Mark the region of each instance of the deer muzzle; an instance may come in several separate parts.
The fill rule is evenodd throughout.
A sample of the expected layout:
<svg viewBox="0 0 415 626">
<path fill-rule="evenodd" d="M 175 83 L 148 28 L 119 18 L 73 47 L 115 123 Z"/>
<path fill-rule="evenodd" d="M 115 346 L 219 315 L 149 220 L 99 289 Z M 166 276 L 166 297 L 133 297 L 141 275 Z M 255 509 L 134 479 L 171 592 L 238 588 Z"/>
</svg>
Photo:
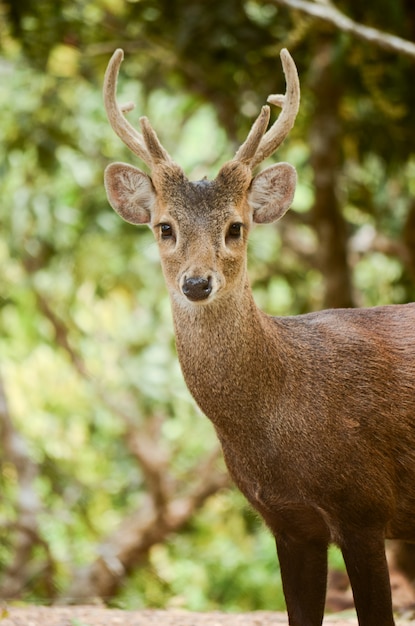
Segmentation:
<svg viewBox="0 0 415 626">
<path fill-rule="evenodd" d="M 212 292 L 212 281 L 211 277 L 206 278 L 200 277 L 188 277 L 190 278 L 185 278 L 182 284 L 182 292 L 189 300 L 194 301 L 199 301 L 206 300 Z"/>
</svg>

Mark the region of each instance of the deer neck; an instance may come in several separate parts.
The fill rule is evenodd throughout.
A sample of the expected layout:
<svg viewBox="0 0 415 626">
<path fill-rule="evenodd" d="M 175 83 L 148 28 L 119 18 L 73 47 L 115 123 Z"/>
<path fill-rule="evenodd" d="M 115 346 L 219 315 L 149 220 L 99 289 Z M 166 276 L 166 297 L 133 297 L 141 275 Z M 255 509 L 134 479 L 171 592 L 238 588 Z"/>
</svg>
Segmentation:
<svg viewBox="0 0 415 626">
<path fill-rule="evenodd" d="M 275 347 L 276 338 L 271 328 L 272 323 L 269 317 L 259 310 L 254 301 L 248 283 L 240 293 L 227 295 L 208 305 L 190 306 L 176 302 L 172 298 L 172 305 L 178 355 L 187 386 L 202 410 L 214 423 L 218 431 L 226 431 L 231 423 L 233 429 L 238 421 L 240 428 L 254 414 L 262 413 L 264 398 L 270 397 L 266 388 L 272 385 L 275 391 L 278 356 Z"/>
</svg>

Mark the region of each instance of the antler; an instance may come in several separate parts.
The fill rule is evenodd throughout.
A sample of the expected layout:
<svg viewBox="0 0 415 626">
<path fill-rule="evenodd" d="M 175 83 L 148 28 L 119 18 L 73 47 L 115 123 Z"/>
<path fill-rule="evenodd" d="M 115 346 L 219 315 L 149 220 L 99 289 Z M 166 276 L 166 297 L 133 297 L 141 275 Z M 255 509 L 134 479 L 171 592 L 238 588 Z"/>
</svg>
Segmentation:
<svg viewBox="0 0 415 626">
<path fill-rule="evenodd" d="M 272 95 L 268 96 L 268 102 L 283 108 L 274 125 L 266 132 L 270 111 L 268 106 L 263 107 L 248 136 L 237 152 L 233 160 L 241 162 L 247 165 L 252 169 L 273 153 L 284 140 L 293 126 L 299 108 L 300 96 L 300 89 L 297 71 L 294 61 L 286 49 L 282 49 L 280 54 L 287 85 L 286 95 Z M 124 57 L 123 49 L 117 49 L 111 57 L 105 74 L 103 91 L 105 108 L 112 128 L 125 144 L 151 168 L 164 163 L 173 163 L 171 158 L 160 142 L 154 130 L 146 117 L 139 118 L 143 135 L 136 130 L 122 114 L 134 109 L 134 104 L 130 102 L 119 106 L 116 97 L 117 80 L 120 66 Z"/>
<path fill-rule="evenodd" d="M 264 109 L 270 107 L 263 107 L 247 138 L 235 155 L 234 160 L 241 161 L 248 163 L 252 169 L 273 153 L 279 147 L 286 137 L 293 126 L 298 112 L 300 100 L 300 88 L 297 70 L 294 62 L 287 49 L 281 49 L 280 56 L 286 80 L 287 88 L 285 95 L 270 95 L 266 101 L 283 108 L 278 118 L 270 129 L 264 135 L 265 129 L 259 119 L 264 119 Z"/>
<path fill-rule="evenodd" d="M 139 119 L 142 127 L 147 129 L 144 137 L 130 124 L 123 114 L 134 109 L 134 104 L 130 102 L 119 106 L 116 99 L 116 92 L 119 69 L 124 57 L 124 53 L 122 49 L 117 49 L 113 54 L 110 60 L 105 74 L 103 92 L 105 109 L 110 123 L 113 129 L 121 139 L 130 149 L 135 154 L 140 158 L 151 168 L 155 165 L 164 162 L 172 163 L 171 158 L 158 139 L 147 118 L 143 117 Z"/>
</svg>

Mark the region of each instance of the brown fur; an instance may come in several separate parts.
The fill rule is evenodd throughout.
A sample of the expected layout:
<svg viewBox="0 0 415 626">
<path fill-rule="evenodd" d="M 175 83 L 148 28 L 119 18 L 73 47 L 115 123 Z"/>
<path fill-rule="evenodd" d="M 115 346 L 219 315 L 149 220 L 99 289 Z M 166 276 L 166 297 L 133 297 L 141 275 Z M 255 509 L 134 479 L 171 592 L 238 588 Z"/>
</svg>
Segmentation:
<svg viewBox="0 0 415 626">
<path fill-rule="evenodd" d="M 215 181 L 190 182 L 179 167 L 166 157 L 152 128 L 145 122 L 143 126 L 146 153 L 154 165 L 151 178 L 129 165 L 113 164 L 106 169 L 106 186 L 111 205 L 127 222 L 150 224 L 158 242 L 164 275 L 171 299 L 178 354 L 185 380 L 198 405 L 213 422 L 231 475 L 250 503 L 258 510 L 275 536 L 290 624 L 294 626 L 320 626 L 323 618 L 327 573 L 327 547 L 332 541 L 341 547 L 352 586 L 360 626 L 390 626 L 394 625 L 384 544 L 386 537 L 415 542 L 415 304 L 324 311 L 295 317 L 272 318 L 258 309 L 251 294 L 246 267 L 247 241 L 252 222 L 264 223 L 278 220 L 289 207 L 294 193 L 296 174 L 288 163 L 271 166 L 253 178 L 249 164 L 235 159 L 223 166 Z"/>
<path fill-rule="evenodd" d="M 252 297 L 246 271 L 246 244 L 253 212 L 247 198 L 252 196 L 253 185 L 243 167 L 233 165 L 225 167 L 214 182 L 190 183 L 179 170 L 157 172 L 154 183 L 153 212 L 148 216 L 159 243 L 163 269 L 171 297 L 179 359 L 187 385 L 204 413 L 213 421 L 230 473 L 251 504 L 259 511 L 276 537 L 291 624 L 320 624 L 324 603 L 326 550 L 329 542 L 336 542 L 343 550 L 355 593 L 361 626 L 393 624 L 383 548 L 384 537 L 415 541 L 415 304 L 348 310 L 333 310 L 294 317 L 272 318 L 257 309 Z M 182 275 L 214 277 L 215 293 L 203 302 L 190 302 L 181 292 Z M 232 222 L 244 223 L 242 238 L 226 242 L 226 231 Z M 176 236 L 171 240 L 162 240 L 159 223 L 171 223 Z"/>
</svg>

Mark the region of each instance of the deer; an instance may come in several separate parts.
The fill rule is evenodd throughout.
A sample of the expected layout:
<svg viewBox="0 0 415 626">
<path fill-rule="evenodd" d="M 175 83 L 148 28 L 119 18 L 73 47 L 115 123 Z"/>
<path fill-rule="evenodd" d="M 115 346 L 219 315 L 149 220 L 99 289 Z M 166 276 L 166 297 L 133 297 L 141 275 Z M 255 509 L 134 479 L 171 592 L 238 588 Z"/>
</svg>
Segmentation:
<svg viewBox="0 0 415 626">
<path fill-rule="evenodd" d="M 134 225 L 148 225 L 154 233 L 171 305 L 177 352 L 185 382 L 200 409 L 213 423 L 231 478 L 274 535 L 290 626 L 320 626 L 324 618 L 329 546 L 333 543 L 340 548 L 351 584 L 359 626 L 393 626 L 394 620 L 385 547 L 386 538 L 415 542 L 415 303 L 381 305 L 368 308 L 331 309 L 291 316 L 273 317 L 260 310 L 254 301 L 247 270 L 247 240 L 253 224 L 268 224 L 281 219 L 293 201 L 297 177 L 295 168 L 286 162 L 273 163 L 255 175 L 253 170 L 276 151 L 292 129 L 300 104 L 300 88 L 296 65 L 286 48 L 279 53 L 286 81 L 286 95 L 269 95 L 268 102 L 281 108 L 278 118 L 269 127 L 270 105 L 263 106 L 245 141 L 213 180 L 190 181 L 162 145 L 147 117 L 141 117 L 138 131 L 125 116 L 135 105 L 117 103 L 117 82 L 124 51 L 118 48 L 109 61 L 104 80 L 104 104 L 109 123 L 122 141 L 150 169 L 148 174 L 129 164 L 117 162 L 107 165 L 104 177 L 108 201 L 121 218 Z"/>
</svg>

